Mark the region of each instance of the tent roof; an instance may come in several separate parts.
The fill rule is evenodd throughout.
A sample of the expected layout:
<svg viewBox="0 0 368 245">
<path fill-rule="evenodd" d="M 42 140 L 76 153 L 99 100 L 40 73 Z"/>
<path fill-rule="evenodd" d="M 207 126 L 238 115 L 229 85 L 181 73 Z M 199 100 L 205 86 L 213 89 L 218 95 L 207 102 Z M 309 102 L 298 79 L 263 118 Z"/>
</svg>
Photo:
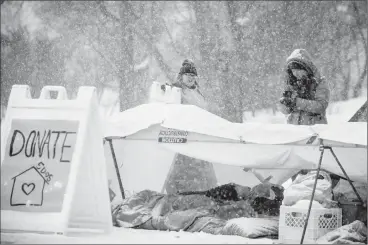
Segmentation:
<svg viewBox="0 0 368 245">
<path fill-rule="evenodd" d="M 151 126 L 157 124 L 161 124 L 165 127 L 186 130 L 220 137 L 233 138 L 228 131 L 220 130 L 223 128 L 227 128 L 232 123 L 214 114 L 193 105 L 154 103 L 144 104 L 124 111 L 108 119 L 107 120 L 107 125 L 105 125 L 105 137 L 125 137 L 134 134 Z"/>
<path fill-rule="evenodd" d="M 364 122 L 352 122 L 327 125 L 301 126 L 285 124 L 245 123 L 232 123 L 220 117 L 198 107 L 193 105 L 154 103 L 149 104 L 144 104 L 122 112 L 115 116 L 108 119 L 105 132 L 105 137 L 125 137 L 136 133 L 153 125 L 159 124 L 163 127 L 186 131 L 246 143 L 274 145 L 272 144 L 290 144 L 309 139 L 313 136 L 318 135 L 322 139 L 351 145 L 352 144 L 367 146 L 367 124 Z"/>
<path fill-rule="evenodd" d="M 139 131 L 147 128 L 155 124 L 159 124 L 163 122 L 164 118 L 165 109 L 165 104 L 159 103 L 152 103 L 150 104 L 143 104 L 138 106 L 119 113 L 111 117 L 106 120 L 105 129 L 105 137 L 123 137 L 131 135 Z"/>
<path fill-rule="evenodd" d="M 367 122 L 353 122 L 325 125 L 300 126 L 284 124 L 246 123 L 232 123 L 207 111 L 193 105 L 153 103 L 139 106 L 123 112 L 109 119 L 106 126 L 105 137 L 114 137 L 118 138 L 132 135 L 151 126 L 156 125 L 166 128 L 189 132 L 186 144 L 160 143 L 160 146 L 185 155 L 203 160 L 236 166 L 240 166 L 252 168 L 295 168 L 314 168 L 319 159 L 319 144 L 318 139 L 323 139 L 324 145 L 333 147 L 352 179 L 358 181 L 366 181 L 366 168 Z M 328 170 L 339 175 L 343 175 L 332 157 L 326 154 L 323 165 Z M 151 138 L 142 140 L 156 140 L 155 136 Z M 207 144 L 214 141 L 214 144 Z"/>
<path fill-rule="evenodd" d="M 319 133 L 319 137 L 324 140 L 332 141 L 350 145 L 352 144 L 364 146 L 367 146 L 367 122 L 348 122 L 347 123 L 335 124 L 331 125 L 327 125 L 322 129 L 321 129 Z"/>
</svg>

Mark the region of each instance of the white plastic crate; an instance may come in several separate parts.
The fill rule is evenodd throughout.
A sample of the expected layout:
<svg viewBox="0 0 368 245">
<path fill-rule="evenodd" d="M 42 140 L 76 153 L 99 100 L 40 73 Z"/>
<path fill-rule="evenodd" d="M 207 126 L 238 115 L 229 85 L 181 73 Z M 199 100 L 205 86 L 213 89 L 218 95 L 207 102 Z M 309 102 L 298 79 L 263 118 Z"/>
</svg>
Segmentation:
<svg viewBox="0 0 368 245">
<path fill-rule="evenodd" d="M 322 236 L 329 232 L 341 227 L 342 223 L 342 212 L 340 208 L 327 209 L 313 208 L 312 207 L 303 243 L 306 244 L 314 244 L 317 239 Z M 305 222 L 307 216 L 308 208 L 298 208 L 290 206 L 283 206 L 283 204 L 280 208 L 279 229 L 279 241 L 286 244 L 293 243 L 299 244 L 301 239 Z"/>
</svg>

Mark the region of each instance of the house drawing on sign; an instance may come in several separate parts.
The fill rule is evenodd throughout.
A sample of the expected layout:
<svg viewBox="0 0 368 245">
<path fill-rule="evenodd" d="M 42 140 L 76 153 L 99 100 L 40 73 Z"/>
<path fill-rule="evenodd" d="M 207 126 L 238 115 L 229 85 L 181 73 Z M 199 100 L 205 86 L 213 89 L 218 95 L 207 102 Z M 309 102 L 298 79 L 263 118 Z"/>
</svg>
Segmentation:
<svg viewBox="0 0 368 245">
<path fill-rule="evenodd" d="M 42 206 L 43 202 L 44 189 L 46 181 L 43 176 L 39 173 L 35 167 L 32 167 L 28 169 L 17 175 L 12 178 L 14 180 L 11 192 L 10 203 L 11 206 L 20 206 L 24 205 L 35 206 Z"/>
</svg>

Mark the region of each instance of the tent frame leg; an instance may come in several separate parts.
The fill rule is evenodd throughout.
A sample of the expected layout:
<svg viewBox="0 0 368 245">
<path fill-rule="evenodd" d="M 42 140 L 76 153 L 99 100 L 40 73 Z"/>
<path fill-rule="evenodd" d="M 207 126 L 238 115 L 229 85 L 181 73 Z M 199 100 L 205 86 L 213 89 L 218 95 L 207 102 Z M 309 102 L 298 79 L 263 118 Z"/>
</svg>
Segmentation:
<svg viewBox="0 0 368 245">
<path fill-rule="evenodd" d="M 112 156 L 113 159 L 116 172 L 119 185 L 121 194 L 122 195 L 122 199 L 125 199 L 125 194 L 120 174 L 119 170 L 115 153 L 112 141 L 112 139 L 107 139 L 107 140 L 109 143 L 110 148 Z"/>
<path fill-rule="evenodd" d="M 310 215 L 310 213 L 314 197 L 318 179 L 319 174 L 321 167 L 324 151 L 326 149 L 330 150 L 337 163 L 351 186 L 356 195 L 361 203 L 362 203 L 363 207 L 365 207 L 365 204 L 352 182 L 345 170 L 338 159 L 332 148 L 333 147 L 325 146 L 324 147 L 323 142 L 321 139 L 320 142 L 320 150 L 321 152 L 317 170 L 316 177 L 314 184 L 310 201 L 306 219 L 305 222 L 301 239 L 300 244 L 303 244 L 304 239 Z"/>
<path fill-rule="evenodd" d="M 362 204 L 364 207 L 365 205 L 365 204 L 363 200 L 356 189 L 348 175 L 338 159 L 332 148 L 333 147 L 325 147 L 325 149 L 329 149 L 330 150 L 332 154 L 345 176 L 352 188 L 359 200 Z"/>
<path fill-rule="evenodd" d="M 320 170 L 324 152 L 324 148 L 321 144 L 320 149 L 321 152 L 318 166 L 315 180 L 314 184 L 310 201 L 308 210 L 307 215 L 303 229 L 303 231 L 301 239 L 300 244 L 303 244 L 304 239 L 306 231 L 306 227 L 307 228 L 310 215 L 312 205 L 314 198 L 316 187 Z"/>
</svg>

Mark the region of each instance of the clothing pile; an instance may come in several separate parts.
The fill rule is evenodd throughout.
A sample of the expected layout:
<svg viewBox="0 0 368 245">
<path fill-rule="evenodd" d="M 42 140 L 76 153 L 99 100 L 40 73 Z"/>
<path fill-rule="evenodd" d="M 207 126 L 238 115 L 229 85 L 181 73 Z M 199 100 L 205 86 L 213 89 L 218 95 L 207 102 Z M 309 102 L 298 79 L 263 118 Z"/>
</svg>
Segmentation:
<svg viewBox="0 0 368 245">
<path fill-rule="evenodd" d="M 363 222 L 357 220 L 347 225 L 341 227 L 335 230 L 330 232 L 319 238 L 316 242 L 318 244 L 367 244 L 367 228 L 364 224 Z"/>
<path fill-rule="evenodd" d="M 361 183 L 354 183 L 354 185 L 365 204 L 361 204 L 358 199 L 349 182 L 341 178 L 334 188 L 332 182 L 330 175 L 324 171 L 320 171 L 317 182 L 312 208 L 342 208 L 342 226 L 317 239 L 316 243 L 321 244 L 367 244 L 367 229 L 366 225 L 367 221 L 367 210 L 366 206 L 367 198 L 367 184 Z M 299 173 L 289 188 L 285 189 L 284 196 L 283 205 L 307 209 L 311 198 L 312 192 L 316 177 L 316 171 Z"/>
<path fill-rule="evenodd" d="M 283 195 L 283 188 L 267 183 L 251 188 L 230 183 L 225 185 L 216 187 L 206 191 L 189 192 L 174 194 L 164 194 L 148 190 L 142 191 L 124 200 L 119 204 L 112 208 L 112 214 L 115 226 L 129 228 L 156 230 L 182 231 L 193 232 L 204 232 L 214 234 L 231 235 L 235 234 L 253 238 L 255 237 L 277 235 L 277 231 L 278 222 L 277 218 Z M 248 218 L 256 219 L 258 226 L 252 227 L 257 230 L 250 230 Z M 264 201 L 268 204 L 259 205 Z"/>
<path fill-rule="evenodd" d="M 316 178 L 316 171 L 310 171 L 306 173 L 299 173 L 296 178 L 293 182 L 290 187 L 285 190 L 284 193 L 283 205 L 288 206 L 298 205 L 299 208 L 302 203 L 308 204 L 310 202 L 304 202 L 307 200 L 309 201 L 311 198 L 314 185 Z M 332 181 L 329 174 L 323 171 L 320 171 L 318 177 L 316 188 L 314 196 L 314 201 L 312 207 L 331 208 L 337 208 L 337 202 L 333 201 L 332 186 Z"/>
</svg>

